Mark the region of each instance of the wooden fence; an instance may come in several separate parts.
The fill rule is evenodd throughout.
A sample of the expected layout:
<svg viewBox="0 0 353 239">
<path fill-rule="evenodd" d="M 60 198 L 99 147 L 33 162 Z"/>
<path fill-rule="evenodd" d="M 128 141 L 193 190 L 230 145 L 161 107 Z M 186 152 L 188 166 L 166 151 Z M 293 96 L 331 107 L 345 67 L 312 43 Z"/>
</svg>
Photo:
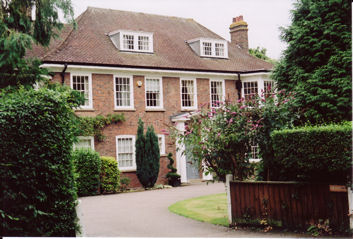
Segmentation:
<svg viewBox="0 0 353 239">
<path fill-rule="evenodd" d="M 325 184 L 308 184 L 293 182 L 243 182 L 235 181 L 230 183 L 231 218 L 233 223 L 249 223 L 259 222 L 264 219 L 272 225 L 283 226 L 291 228 L 299 228 L 306 229 L 311 224 L 318 223 L 320 218 L 324 220 L 329 219 L 330 227 L 336 230 L 342 231 L 349 228 L 349 214 L 347 193 L 345 187 L 332 186 Z"/>
</svg>

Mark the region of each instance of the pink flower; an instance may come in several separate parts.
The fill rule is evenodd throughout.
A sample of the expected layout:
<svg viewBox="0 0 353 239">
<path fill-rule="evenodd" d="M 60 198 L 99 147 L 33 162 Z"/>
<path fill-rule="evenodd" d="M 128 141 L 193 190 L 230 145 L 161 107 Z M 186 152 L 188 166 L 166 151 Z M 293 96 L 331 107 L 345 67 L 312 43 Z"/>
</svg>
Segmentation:
<svg viewBox="0 0 353 239">
<path fill-rule="evenodd" d="M 220 132 L 216 135 L 219 137 L 220 137 L 221 133 Z"/>
<path fill-rule="evenodd" d="M 236 112 L 232 112 L 231 115 L 236 115 L 238 113 Z"/>
<path fill-rule="evenodd" d="M 239 108 L 242 109 L 246 108 L 247 107 L 243 105 Z"/>
<path fill-rule="evenodd" d="M 162 128 L 161 133 L 165 135 L 169 135 L 169 131 L 165 130 L 167 129 L 163 129 Z"/>
<path fill-rule="evenodd" d="M 228 123 L 229 124 L 231 124 L 233 122 L 233 118 L 231 118 Z"/>
</svg>

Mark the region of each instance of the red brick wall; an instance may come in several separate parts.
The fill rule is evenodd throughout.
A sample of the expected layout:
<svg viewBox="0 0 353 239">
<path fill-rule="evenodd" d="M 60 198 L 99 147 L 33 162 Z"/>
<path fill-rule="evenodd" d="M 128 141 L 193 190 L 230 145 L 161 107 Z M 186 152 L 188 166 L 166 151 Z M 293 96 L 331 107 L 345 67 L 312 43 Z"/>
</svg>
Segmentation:
<svg viewBox="0 0 353 239">
<path fill-rule="evenodd" d="M 134 103 L 135 111 L 118 111 L 114 110 L 114 101 L 113 74 L 92 74 L 92 85 L 93 105 L 94 111 L 90 110 L 82 110 L 76 111 L 77 115 L 84 116 L 94 116 L 100 114 L 105 115 L 113 113 L 124 113 L 126 121 L 121 123 L 110 125 L 103 130 L 106 139 L 102 142 L 95 141 L 95 150 L 99 152 L 101 156 L 107 156 L 116 157 L 116 144 L 115 140 L 117 135 L 136 135 L 138 118 L 140 117 L 145 123 L 145 128 L 150 125 L 154 127 L 156 134 L 162 134 L 162 129 L 166 129 L 173 124 L 170 120 L 170 116 L 177 114 L 181 112 L 180 88 L 180 79 L 177 77 L 163 77 L 163 104 L 165 111 L 146 111 L 145 106 L 145 88 L 144 75 L 133 75 Z M 198 105 L 205 103 L 209 103 L 210 99 L 209 79 L 201 78 L 197 78 L 197 98 Z M 169 170 L 167 168 L 169 161 L 165 155 L 160 158 L 160 170 L 157 184 L 163 184 L 167 183 L 165 176 Z M 236 99 L 237 95 L 234 80 L 225 80 L 226 98 Z M 171 151 L 176 162 L 176 154 L 175 143 L 169 136 L 165 136 L 165 151 L 167 155 Z M 131 180 L 129 187 L 139 187 L 141 186 L 136 176 L 135 172 L 124 172 L 120 177 L 129 177 Z M 65 73 L 65 84 L 70 86 L 70 73 Z M 52 80 L 56 82 L 61 82 L 61 76 L 57 73 Z M 137 81 L 143 81 L 142 87 L 137 87 Z"/>
</svg>

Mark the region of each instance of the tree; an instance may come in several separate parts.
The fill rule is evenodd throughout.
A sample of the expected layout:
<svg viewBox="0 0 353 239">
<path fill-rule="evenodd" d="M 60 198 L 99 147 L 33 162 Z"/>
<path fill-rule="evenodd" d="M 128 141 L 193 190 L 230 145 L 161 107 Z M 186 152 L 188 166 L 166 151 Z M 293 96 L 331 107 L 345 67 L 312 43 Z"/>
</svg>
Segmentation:
<svg viewBox="0 0 353 239">
<path fill-rule="evenodd" d="M 190 150 L 194 158 L 199 164 L 204 171 L 215 174 L 216 178 L 224 182 L 226 174 L 232 174 L 235 180 L 243 180 L 250 176 L 251 170 L 249 159 L 251 146 L 260 145 L 260 153 L 266 162 L 265 166 L 265 172 L 268 166 L 267 160 L 273 155 L 270 140 L 270 133 L 276 129 L 280 129 L 291 126 L 291 118 L 295 115 L 290 110 L 290 104 L 289 97 L 282 91 L 277 94 L 267 92 L 260 98 L 256 93 L 248 100 L 241 99 L 234 103 L 224 102 L 218 109 L 202 109 L 198 115 L 192 116 L 184 134 L 174 133 L 184 145 L 193 145 Z"/>
<path fill-rule="evenodd" d="M 273 64 L 275 63 L 275 60 L 274 60 L 270 58 L 266 55 L 267 49 L 265 48 L 255 47 L 257 48 L 250 48 L 249 50 L 249 54 L 258 58 L 264 60 Z"/>
<path fill-rule="evenodd" d="M 148 188 L 153 187 L 158 177 L 159 169 L 160 151 L 159 149 L 158 138 L 156 135 L 152 126 L 149 126 L 147 129 L 146 135 L 144 135 L 144 125 L 143 121 L 139 118 L 138 124 L 137 137 L 135 145 L 136 151 L 136 167 L 137 165 L 136 172 L 137 176 L 140 182 L 144 188 Z"/>
<path fill-rule="evenodd" d="M 292 24 L 287 28 L 282 28 L 282 40 L 288 43 L 288 48 L 284 51 L 281 59 L 279 63 L 275 68 L 272 76 L 277 83 L 278 88 L 297 92 L 295 103 L 297 108 L 301 110 L 301 117 L 298 123 L 301 124 L 308 122 L 315 124 L 325 122 L 338 122 L 344 120 L 351 120 L 351 93 L 352 89 L 351 82 L 351 2 L 344 0 L 331 0 L 327 1 L 315 0 L 298 0 L 292 13 Z"/>
<path fill-rule="evenodd" d="M 61 29 L 63 25 L 59 20 L 59 11 L 63 11 L 65 19 L 73 21 L 73 9 L 71 5 L 71 0 L 2 0 L 0 8 L 0 88 L 8 86 L 14 86 L 19 84 L 32 85 L 37 81 L 42 80 L 42 75 L 46 75 L 47 71 L 39 67 L 41 61 L 34 59 L 25 59 L 26 50 L 31 48 L 33 43 L 39 44 L 43 46 L 48 46 L 51 39 L 56 36 L 57 31 Z M 31 12 L 35 6 L 35 20 L 32 22 Z"/>
</svg>

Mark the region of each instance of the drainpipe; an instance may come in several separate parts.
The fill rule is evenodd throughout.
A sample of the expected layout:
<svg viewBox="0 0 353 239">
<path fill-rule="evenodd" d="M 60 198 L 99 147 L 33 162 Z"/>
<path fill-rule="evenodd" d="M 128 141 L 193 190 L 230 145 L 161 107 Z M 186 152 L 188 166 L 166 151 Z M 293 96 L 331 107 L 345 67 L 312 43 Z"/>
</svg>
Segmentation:
<svg viewBox="0 0 353 239">
<path fill-rule="evenodd" d="M 238 77 L 238 80 L 235 81 L 237 92 L 238 90 L 238 99 L 241 99 L 241 95 L 242 83 L 240 79 L 240 73 L 237 73 Z"/>
<path fill-rule="evenodd" d="M 64 67 L 61 73 L 60 73 L 62 80 L 62 85 L 64 85 L 65 79 L 65 72 L 67 68 L 67 67 L 68 66 L 66 62 L 64 65 Z"/>
</svg>

